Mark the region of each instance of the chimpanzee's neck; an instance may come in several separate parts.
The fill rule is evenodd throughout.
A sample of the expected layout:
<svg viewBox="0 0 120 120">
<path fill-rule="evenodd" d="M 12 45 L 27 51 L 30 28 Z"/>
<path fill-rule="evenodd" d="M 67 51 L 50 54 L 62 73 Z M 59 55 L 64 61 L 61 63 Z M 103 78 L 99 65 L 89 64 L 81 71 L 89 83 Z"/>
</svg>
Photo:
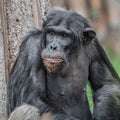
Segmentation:
<svg viewBox="0 0 120 120">
<path fill-rule="evenodd" d="M 82 78 L 88 80 L 88 76 L 89 66 L 88 64 L 90 63 L 87 63 L 83 60 L 82 60 L 81 56 L 78 61 L 73 62 L 66 70 L 62 70 L 55 73 L 51 73 L 47 72 L 47 75 L 52 78 L 54 79 L 58 79 L 61 78 L 61 79 L 65 78 L 65 80 L 68 76 L 71 77 L 76 76 L 74 77 L 79 77 L 80 74 L 83 76 L 79 78 Z"/>
</svg>

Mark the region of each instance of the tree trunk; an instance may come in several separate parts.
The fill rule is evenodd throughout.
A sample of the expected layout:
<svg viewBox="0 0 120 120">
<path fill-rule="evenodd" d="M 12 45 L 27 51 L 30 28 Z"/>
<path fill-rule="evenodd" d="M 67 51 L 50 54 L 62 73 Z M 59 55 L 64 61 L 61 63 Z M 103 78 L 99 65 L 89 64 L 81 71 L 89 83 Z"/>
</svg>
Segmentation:
<svg viewBox="0 0 120 120">
<path fill-rule="evenodd" d="M 14 63 L 19 50 L 19 47 L 23 39 L 23 38 L 27 33 L 29 31 L 33 28 L 33 26 L 39 27 L 41 20 L 41 16 L 45 14 L 45 12 L 48 7 L 49 1 L 47 0 L 25 0 L 1 0 L 0 3 L 0 13 L 1 11 L 0 18 L 0 120 L 6 120 L 7 118 L 6 109 L 7 97 L 6 86 L 6 82 L 8 78 L 8 74 Z"/>
<path fill-rule="evenodd" d="M 5 64 L 3 63 L 5 63 L 4 59 L 4 55 L 3 40 L 2 32 L 1 23 L 1 14 L 0 16 L 0 119 L 2 120 L 6 120 L 6 99 L 7 101 L 6 94 L 6 88 L 5 73 Z"/>
<path fill-rule="evenodd" d="M 5 58 L 4 45 L 5 43 L 3 37 L 3 29 L 2 24 L 3 22 L 1 21 L 5 20 L 5 18 L 4 20 L 5 16 L 3 16 L 2 11 L 3 13 L 4 6 L 2 6 L 3 2 L 2 0 L 0 2 L 0 120 L 7 120 L 6 107 L 7 99 L 6 84 L 5 73 L 7 73 L 7 71 L 5 71 Z M 4 26 L 4 30 L 6 27 L 7 26 Z"/>
</svg>

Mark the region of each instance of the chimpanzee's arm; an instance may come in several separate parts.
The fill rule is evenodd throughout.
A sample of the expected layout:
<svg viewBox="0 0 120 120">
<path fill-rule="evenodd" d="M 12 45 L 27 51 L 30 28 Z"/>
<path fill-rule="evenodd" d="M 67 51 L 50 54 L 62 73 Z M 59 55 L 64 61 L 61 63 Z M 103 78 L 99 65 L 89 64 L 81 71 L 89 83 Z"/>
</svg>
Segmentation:
<svg viewBox="0 0 120 120">
<path fill-rule="evenodd" d="M 94 55 L 95 54 L 94 58 L 92 60 L 90 67 L 90 72 L 89 79 L 92 85 L 94 90 L 95 90 L 94 100 L 94 104 L 93 119 L 96 120 L 112 120 L 119 119 L 120 117 L 120 84 L 120 80 L 117 74 L 113 68 L 106 55 L 102 47 L 101 47 L 97 41 L 96 40 L 94 44 L 96 48 Z"/>
<path fill-rule="evenodd" d="M 34 101 L 36 94 L 39 94 L 35 91 L 43 91 L 44 94 L 45 84 L 45 82 L 44 73 L 42 69 L 42 65 L 40 57 L 41 45 L 41 31 L 37 30 L 28 35 L 22 43 L 20 47 L 20 50 L 18 56 L 14 65 L 10 73 L 8 83 L 8 116 L 15 108 L 23 103 L 27 102 L 29 103 L 33 101 Z M 36 93 L 35 95 L 32 94 Z M 35 85 L 38 84 L 38 86 Z M 42 95 L 43 97 L 43 94 Z M 36 103 L 37 105 L 37 102 Z"/>
<path fill-rule="evenodd" d="M 95 50 L 91 51 L 94 53 L 90 53 L 94 55 L 90 55 L 93 57 L 91 57 L 92 61 L 90 65 L 89 75 L 89 79 L 92 85 L 94 90 L 96 90 L 100 89 L 103 85 L 108 84 L 113 84 L 117 82 L 120 82 L 120 80 L 116 72 L 110 62 L 105 53 L 103 49 L 98 42 L 99 41 L 94 41 L 94 48 Z"/>
</svg>

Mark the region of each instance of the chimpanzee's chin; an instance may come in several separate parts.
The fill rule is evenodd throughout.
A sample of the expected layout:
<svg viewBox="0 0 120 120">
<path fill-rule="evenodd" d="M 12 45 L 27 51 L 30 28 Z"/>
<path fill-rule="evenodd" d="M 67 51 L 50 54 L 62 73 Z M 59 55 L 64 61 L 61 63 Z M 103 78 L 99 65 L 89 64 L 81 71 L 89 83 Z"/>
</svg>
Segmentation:
<svg viewBox="0 0 120 120">
<path fill-rule="evenodd" d="M 45 58 L 47 59 L 43 59 L 43 62 L 45 67 L 48 72 L 54 74 L 60 71 L 61 71 L 62 67 L 63 67 L 62 62 L 63 64 L 63 59 L 57 59 L 49 58 Z"/>
<path fill-rule="evenodd" d="M 46 67 L 47 72 L 51 74 L 55 74 L 61 72 L 62 70 L 62 68 L 50 68 Z"/>
</svg>

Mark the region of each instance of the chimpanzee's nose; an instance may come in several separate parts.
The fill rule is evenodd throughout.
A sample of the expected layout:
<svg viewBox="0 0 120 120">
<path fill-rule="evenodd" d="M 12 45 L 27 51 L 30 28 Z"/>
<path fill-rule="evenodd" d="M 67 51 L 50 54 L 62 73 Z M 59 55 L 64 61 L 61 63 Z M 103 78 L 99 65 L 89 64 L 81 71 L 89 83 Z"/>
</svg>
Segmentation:
<svg viewBox="0 0 120 120">
<path fill-rule="evenodd" d="M 57 49 L 57 46 L 50 46 L 50 49 L 55 50 Z"/>
<path fill-rule="evenodd" d="M 53 51 L 57 50 L 58 47 L 57 44 L 53 43 L 50 45 L 50 50 L 54 50 Z"/>
</svg>

